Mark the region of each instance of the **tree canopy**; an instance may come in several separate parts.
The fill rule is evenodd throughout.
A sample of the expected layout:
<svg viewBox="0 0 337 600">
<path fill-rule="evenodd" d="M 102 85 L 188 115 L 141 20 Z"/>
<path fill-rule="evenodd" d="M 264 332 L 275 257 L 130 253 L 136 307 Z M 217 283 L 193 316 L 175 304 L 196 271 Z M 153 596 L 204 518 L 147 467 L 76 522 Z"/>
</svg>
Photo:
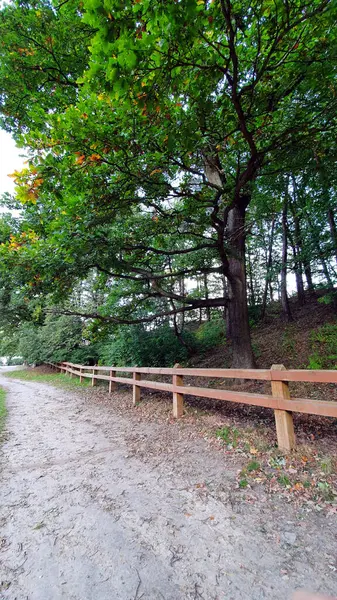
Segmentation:
<svg viewBox="0 0 337 600">
<path fill-rule="evenodd" d="M 287 269 L 295 273 L 299 300 L 303 302 L 304 276 L 309 287 L 322 280 L 331 288 L 335 280 L 334 260 L 337 253 L 335 173 L 336 87 L 336 5 L 328 0 L 276 0 L 170 0 L 164 1 L 132 0 L 36 2 L 16 2 L 1 9 L 0 77 L 4 83 L 0 97 L 1 123 L 30 154 L 25 170 L 15 174 L 16 197 L 3 199 L 10 208 L 20 208 L 19 218 L 3 217 L 1 227 L 1 299 L 7 320 L 34 320 L 42 323 L 47 313 L 82 316 L 94 330 L 141 323 L 148 327 L 169 322 L 179 336 L 185 321 L 202 311 L 225 314 L 235 366 L 255 366 L 250 340 L 248 305 L 264 306 L 279 286 L 287 318 L 291 318 L 287 304 Z"/>
</svg>

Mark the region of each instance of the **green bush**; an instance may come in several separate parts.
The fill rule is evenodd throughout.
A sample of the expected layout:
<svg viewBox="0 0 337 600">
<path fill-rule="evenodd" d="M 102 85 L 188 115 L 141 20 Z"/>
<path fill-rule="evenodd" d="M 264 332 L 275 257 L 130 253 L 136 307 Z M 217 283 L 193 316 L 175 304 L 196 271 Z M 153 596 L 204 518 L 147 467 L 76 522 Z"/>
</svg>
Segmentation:
<svg viewBox="0 0 337 600">
<path fill-rule="evenodd" d="M 312 354 L 309 358 L 309 362 L 308 369 L 337 369 L 337 323 L 328 323 L 311 333 L 310 338 L 312 350 Z"/>
<path fill-rule="evenodd" d="M 200 326 L 194 334 L 196 350 L 201 351 L 206 351 L 225 342 L 226 336 L 225 323 L 222 318 L 218 318 L 204 323 Z"/>
<path fill-rule="evenodd" d="M 83 338 L 83 323 L 79 317 L 69 316 L 59 316 L 49 315 L 42 326 L 32 323 L 25 323 L 20 326 L 14 336 L 16 341 L 12 349 L 13 355 L 22 357 L 19 364 L 26 360 L 29 364 L 47 362 L 58 362 L 67 361 L 85 364 L 97 362 L 98 357 L 95 345 L 85 345 Z M 10 358 L 11 364 L 14 364 L 12 358 Z"/>
<path fill-rule="evenodd" d="M 107 342 L 103 342 L 100 348 L 100 355 L 99 360 L 100 364 L 120 366 L 173 366 L 175 363 L 185 361 L 188 357 L 188 349 L 177 338 L 172 328 L 168 325 L 164 325 L 158 328 L 148 329 L 141 325 L 136 325 L 132 326 L 124 326 L 119 328 L 118 332 L 110 337 Z"/>
<path fill-rule="evenodd" d="M 225 324 L 223 319 L 217 319 L 204 323 L 194 331 L 186 327 L 180 339 L 176 336 L 173 328 L 167 323 L 157 327 L 150 328 L 141 324 L 137 325 L 121 326 L 114 331 L 101 331 L 99 340 L 89 344 L 85 339 L 93 336 L 85 328 L 83 321 L 79 317 L 64 315 L 48 315 L 45 319 L 43 324 L 29 323 L 23 323 L 12 335 L 2 343 L 3 356 L 20 357 L 19 364 L 25 361 L 31 364 L 39 364 L 43 362 L 59 362 L 68 361 L 80 364 L 94 364 L 124 366 L 142 366 L 169 367 L 178 362 L 184 363 L 191 354 L 206 351 L 217 346 L 225 341 Z"/>
</svg>

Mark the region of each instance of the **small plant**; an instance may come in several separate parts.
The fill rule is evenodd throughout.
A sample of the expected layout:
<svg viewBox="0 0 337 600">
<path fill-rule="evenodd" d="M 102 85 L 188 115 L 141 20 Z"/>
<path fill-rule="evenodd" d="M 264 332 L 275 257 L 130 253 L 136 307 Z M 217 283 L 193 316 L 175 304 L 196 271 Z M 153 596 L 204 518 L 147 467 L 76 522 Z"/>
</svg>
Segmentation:
<svg viewBox="0 0 337 600">
<path fill-rule="evenodd" d="M 335 495 L 333 490 L 331 486 L 328 482 L 318 482 L 317 487 L 319 491 L 319 495 L 324 501 L 329 502 L 333 501 L 335 499 Z"/>
<path fill-rule="evenodd" d="M 309 356 L 309 360 L 308 369 L 313 370 L 320 370 L 324 367 L 322 367 L 322 362 L 317 354 L 316 354 Z"/>
<path fill-rule="evenodd" d="M 334 469 L 333 461 L 332 461 L 331 457 L 326 457 L 326 458 L 322 460 L 320 465 L 321 467 L 322 472 L 327 475 L 329 475 L 333 473 Z"/>
<path fill-rule="evenodd" d="M 280 456 L 275 456 L 277 457 L 271 457 L 269 461 L 269 465 L 274 468 L 280 469 L 280 468 L 285 466 L 286 465 L 286 461 L 284 457 Z"/>
<path fill-rule="evenodd" d="M 239 487 L 240 489 L 244 489 L 248 487 L 249 483 L 248 483 L 247 479 L 244 478 L 239 481 Z"/>
<path fill-rule="evenodd" d="M 289 487 L 291 486 L 291 482 L 289 478 L 285 475 L 283 474 L 278 477 L 278 482 L 284 487 Z"/>
<path fill-rule="evenodd" d="M 246 467 L 247 472 L 251 473 L 252 472 L 258 471 L 260 469 L 260 465 L 258 461 L 253 460 L 251 461 L 250 461 Z"/>
<path fill-rule="evenodd" d="M 336 302 L 336 292 L 329 292 L 318 299 L 318 303 L 322 304 L 329 305 L 335 302 Z"/>
<path fill-rule="evenodd" d="M 232 428 L 228 426 L 226 426 L 216 431 L 216 437 L 224 442 L 227 446 L 237 447 L 238 443 L 239 432 L 236 428 Z"/>
</svg>

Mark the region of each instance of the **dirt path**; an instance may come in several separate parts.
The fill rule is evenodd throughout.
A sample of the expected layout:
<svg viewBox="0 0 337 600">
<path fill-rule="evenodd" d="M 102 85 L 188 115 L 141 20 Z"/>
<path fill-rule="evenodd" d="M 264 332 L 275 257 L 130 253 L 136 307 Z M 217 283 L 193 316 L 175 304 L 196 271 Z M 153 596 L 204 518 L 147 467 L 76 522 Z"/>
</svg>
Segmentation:
<svg viewBox="0 0 337 600">
<path fill-rule="evenodd" d="M 337 545 L 335 517 L 298 511 L 292 506 L 261 498 L 257 504 L 247 504 L 241 491 L 228 493 L 229 484 L 236 475 L 226 468 L 223 456 L 209 448 L 203 440 L 189 440 L 175 424 L 170 428 L 171 442 L 167 444 L 167 425 L 138 422 L 137 416 L 126 418 L 103 406 L 91 403 L 80 393 L 70 393 L 44 385 L 1 378 L 0 382 L 7 390 L 7 429 L 1 455 L 1 598 L 15 600 L 97 600 L 264 599 L 289 599 L 294 588 L 303 587 L 333 593 L 337 592 L 337 574 L 333 567 Z"/>
</svg>

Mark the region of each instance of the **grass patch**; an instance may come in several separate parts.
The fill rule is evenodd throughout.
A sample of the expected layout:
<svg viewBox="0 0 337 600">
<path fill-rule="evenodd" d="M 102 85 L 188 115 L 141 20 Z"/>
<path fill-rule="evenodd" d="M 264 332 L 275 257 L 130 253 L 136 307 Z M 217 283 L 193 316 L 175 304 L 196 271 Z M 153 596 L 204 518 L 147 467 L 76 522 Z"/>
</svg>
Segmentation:
<svg viewBox="0 0 337 600">
<path fill-rule="evenodd" d="M 0 435 L 4 427 L 6 415 L 7 413 L 5 402 L 5 393 L 4 389 L 0 388 Z"/>
<path fill-rule="evenodd" d="M 70 388 L 87 387 L 90 380 L 86 379 L 81 383 L 79 377 L 70 377 L 69 375 L 58 373 L 42 373 L 37 370 L 33 369 L 23 369 L 21 370 L 12 371 L 4 373 L 6 377 L 14 379 L 18 379 L 26 381 L 34 381 L 42 383 L 48 383 L 57 386 L 66 387 Z"/>
<path fill-rule="evenodd" d="M 224 426 L 223 428 L 217 430 L 216 433 L 216 437 L 228 446 L 235 448 L 236 448 L 238 444 L 239 432 L 236 428 L 232 428 L 228 426 Z"/>
</svg>

